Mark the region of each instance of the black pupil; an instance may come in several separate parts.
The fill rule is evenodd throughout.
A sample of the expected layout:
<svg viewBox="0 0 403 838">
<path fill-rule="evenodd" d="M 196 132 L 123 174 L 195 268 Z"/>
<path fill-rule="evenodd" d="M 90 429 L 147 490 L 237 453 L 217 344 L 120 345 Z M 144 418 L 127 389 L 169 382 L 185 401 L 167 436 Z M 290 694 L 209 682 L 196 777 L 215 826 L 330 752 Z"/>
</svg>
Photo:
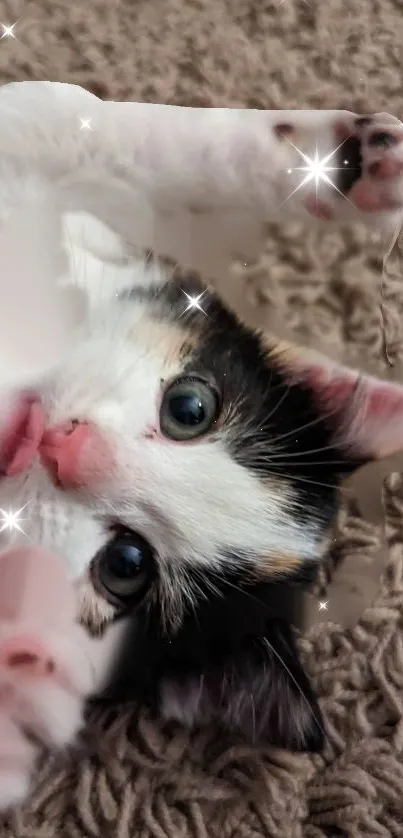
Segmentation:
<svg viewBox="0 0 403 838">
<path fill-rule="evenodd" d="M 206 414 L 203 404 L 198 395 L 193 393 L 185 394 L 172 395 L 169 401 L 170 413 L 177 423 L 186 426 L 196 426 L 203 423 Z"/>
<path fill-rule="evenodd" d="M 108 563 L 110 572 L 116 577 L 120 579 L 131 579 L 137 575 L 141 570 L 144 557 L 142 549 L 134 545 L 121 543 L 117 542 L 114 546 L 113 550 L 110 551 Z"/>
</svg>

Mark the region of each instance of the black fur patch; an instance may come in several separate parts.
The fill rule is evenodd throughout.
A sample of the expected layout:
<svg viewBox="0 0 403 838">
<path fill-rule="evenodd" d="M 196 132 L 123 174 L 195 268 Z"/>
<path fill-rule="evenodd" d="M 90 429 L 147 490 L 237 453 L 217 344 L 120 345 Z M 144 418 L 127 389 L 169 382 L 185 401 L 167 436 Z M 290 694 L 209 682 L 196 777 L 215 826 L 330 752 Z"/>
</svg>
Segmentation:
<svg viewBox="0 0 403 838">
<path fill-rule="evenodd" d="M 228 412 L 228 420 L 219 431 L 232 455 L 239 463 L 263 479 L 278 477 L 285 479 L 292 485 L 296 499 L 295 516 L 304 519 L 307 508 L 314 508 L 325 527 L 331 524 L 335 511 L 340 480 L 363 463 L 358 460 L 353 460 L 332 443 L 337 419 L 333 416 L 326 417 L 320 414 L 309 386 L 301 382 L 290 384 L 289 377 L 269 355 L 257 333 L 243 325 L 234 313 L 228 310 L 213 291 L 207 290 L 196 274 L 182 274 L 177 270 L 172 281 L 153 289 L 133 290 L 133 298 L 148 296 L 156 317 L 172 319 L 176 323 L 198 334 L 197 347 L 188 358 L 183 372 L 198 374 L 214 380 L 222 395 L 223 409 Z M 204 313 L 196 309 L 186 310 L 189 301 L 187 296 L 196 297 L 206 291 L 201 301 Z"/>
<path fill-rule="evenodd" d="M 282 582 L 268 576 L 266 581 L 253 583 L 247 575 L 248 562 L 231 553 L 231 560 L 220 567 L 239 568 L 210 579 L 205 570 L 187 568 L 188 575 L 195 574 L 198 598 L 175 631 L 164 632 L 158 598 L 142 604 L 132 619 L 126 644 L 105 697 L 142 696 L 152 707 L 165 709 L 168 694 L 185 707 L 191 705 L 195 725 L 213 719 L 257 742 L 268 742 L 294 750 L 320 750 L 324 741 L 323 722 L 315 696 L 300 663 L 291 628 L 299 602 L 299 585 L 307 585 L 316 568 L 311 562 L 308 575 L 303 562 L 293 578 Z M 280 478 L 292 487 L 295 504 L 294 517 L 304 523 L 313 518 L 322 522 L 324 535 L 335 517 L 340 479 L 359 465 L 334 445 L 335 417 L 320 415 L 311 388 L 303 382 L 294 383 L 254 332 L 243 325 L 195 275 L 175 273 L 169 283 L 151 289 L 133 289 L 132 300 L 148 299 L 152 316 L 164 320 L 169 319 L 196 335 L 195 347 L 186 358 L 184 372 L 214 380 L 222 396 L 224 418 L 213 433 L 221 438 L 234 459 L 263 482 Z M 190 297 L 201 295 L 202 311 L 187 308 Z"/>
<path fill-rule="evenodd" d="M 162 633 L 158 607 L 140 608 L 129 625 L 126 641 L 109 686 L 102 696 L 104 700 L 127 700 L 136 695 L 156 711 L 165 711 L 164 700 L 165 693 L 176 696 L 186 714 L 187 705 L 194 704 L 194 690 L 198 695 L 192 721 L 196 726 L 213 720 L 240 734 L 252 743 L 268 743 L 295 751 L 318 751 L 323 747 L 325 734 L 322 716 L 311 686 L 301 667 L 290 624 L 298 604 L 298 586 L 280 584 L 245 585 L 240 574 L 230 574 L 218 582 L 214 577 L 215 595 L 208 588 L 208 575 L 205 575 L 205 600 L 201 595 L 197 607 L 187 612 L 179 630 L 171 637 Z"/>
</svg>

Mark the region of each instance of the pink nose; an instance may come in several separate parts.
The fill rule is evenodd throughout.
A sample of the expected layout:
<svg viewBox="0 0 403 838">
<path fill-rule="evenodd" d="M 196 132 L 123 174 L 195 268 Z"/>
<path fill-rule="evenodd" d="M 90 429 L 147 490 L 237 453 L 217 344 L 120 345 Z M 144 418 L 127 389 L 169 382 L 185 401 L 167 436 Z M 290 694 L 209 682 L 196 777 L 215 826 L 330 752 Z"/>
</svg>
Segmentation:
<svg viewBox="0 0 403 838">
<path fill-rule="evenodd" d="M 84 422 L 70 422 L 60 427 L 45 430 L 45 418 L 41 404 L 30 396 L 21 401 L 11 419 L 0 444 L 0 462 L 2 473 L 12 477 L 28 469 L 37 455 L 41 458 L 42 463 L 55 482 L 62 488 L 73 488 L 91 483 L 103 476 L 111 467 L 111 457 L 104 441 L 94 426 Z"/>
<path fill-rule="evenodd" d="M 88 482 L 88 475 L 84 478 L 82 456 L 87 442 L 91 448 L 95 433 L 89 425 L 82 423 L 69 423 L 66 427 L 45 431 L 39 447 L 39 453 L 43 464 L 60 487 L 69 488 Z M 90 468 L 96 467 L 96 456 L 85 457 L 88 466 L 90 461 Z"/>
</svg>

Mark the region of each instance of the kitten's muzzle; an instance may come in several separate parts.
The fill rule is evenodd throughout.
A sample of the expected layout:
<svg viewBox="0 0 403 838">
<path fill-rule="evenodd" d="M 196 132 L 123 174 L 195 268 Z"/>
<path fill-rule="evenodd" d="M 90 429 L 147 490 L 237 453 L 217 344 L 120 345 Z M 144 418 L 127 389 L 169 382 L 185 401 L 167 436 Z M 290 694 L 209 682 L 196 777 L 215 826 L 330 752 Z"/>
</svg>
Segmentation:
<svg viewBox="0 0 403 838">
<path fill-rule="evenodd" d="M 0 446 L 0 468 L 4 476 L 14 476 L 28 470 L 34 461 L 38 457 L 54 483 L 61 488 L 78 488 L 93 485 L 109 473 L 113 467 L 113 457 L 108 445 L 94 424 L 84 421 L 72 420 L 55 427 L 47 428 L 44 410 L 39 400 L 31 396 L 24 396 L 19 401 L 2 435 Z"/>
</svg>

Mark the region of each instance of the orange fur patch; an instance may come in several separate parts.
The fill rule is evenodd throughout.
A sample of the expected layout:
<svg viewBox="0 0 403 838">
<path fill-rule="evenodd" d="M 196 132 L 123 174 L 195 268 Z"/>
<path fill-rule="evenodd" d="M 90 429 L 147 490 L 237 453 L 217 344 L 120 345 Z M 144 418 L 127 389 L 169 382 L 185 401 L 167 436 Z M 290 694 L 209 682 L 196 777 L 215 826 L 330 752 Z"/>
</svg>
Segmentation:
<svg viewBox="0 0 403 838">
<path fill-rule="evenodd" d="M 190 353 L 197 342 L 197 336 L 179 323 L 174 323 L 145 316 L 133 328 L 129 336 L 133 341 L 158 352 L 163 363 L 163 368 L 171 371 L 171 367 L 180 368 L 184 360 Z"/>
<path fill-rule="evenodd" d="M 255 579 L 266 580 L 271 576 L 277 576 L 280 574 L 290 575 L 300 568 L 301 564 L 301 557 L 291 553 L 279 552 L 275 552 L 260 556 L 255 565 L 253 575 Z"/>
</svg>

